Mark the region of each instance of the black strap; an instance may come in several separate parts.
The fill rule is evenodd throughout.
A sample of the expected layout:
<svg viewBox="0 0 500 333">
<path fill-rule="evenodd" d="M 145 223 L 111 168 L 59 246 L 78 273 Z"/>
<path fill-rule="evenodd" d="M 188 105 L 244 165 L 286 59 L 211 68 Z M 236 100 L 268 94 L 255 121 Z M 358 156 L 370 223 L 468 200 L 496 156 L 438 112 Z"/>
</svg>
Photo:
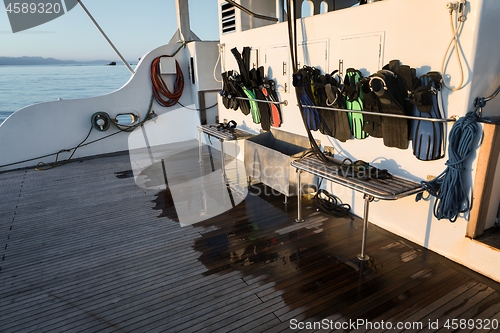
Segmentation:
<svg viewBox="0 0 500 333">
<path fill-rule="evenodd" d="M 257 100 L 266 100 L 266 95 L 261 91 L 262 80 L 259 69 L 252 68 L 249 73 L 250 80 L 251 86 L 255 95 Z M 271 113 L 270 104 L 265 102 L 257 102 L 258 108 L 259 109 L 261 118 L 260 119 L 261 128 L 266 131 L 270 131 L 271 121 Z"/>
<path fill-rule="evenodd" d="M 352 101 L 356 100 L 359 96 L 360 86 L 356 81 L 355 83 L 355 74 L 359 75 L 360 79 L 363 78 L 363 77 L 360 71 L 353 68 L 348 68 L 346 71 L 344 82 L 344 86 L 343 93 L 345 97 L 346 97 L 348 101 Z"/>
<path fill-rule="evenodd" d="M 231 52 L 235 58 L 237 62 L 240 74 L 242 78 L 242 82 L 246 87 L 250 87 L 249 67 L 248 66 L 249 51 L 250 49 L 245 47 L 244 46 L 243 51 L 246 61 L 247 62 L 245 62 L 243 57 L 236 47 L 232 49 L 231 48 Z"/>
<path fill-rule="evenodd" d="M 433 99 L 442 86 L 442 77 L 440 73 L 436 72 L 429 72 L 421 76 L 419 80 L 419 84 L 421 84 L 422 79 L 426 77 L 430 79 L 427 84 L 418 86 L 410 93 L 409 100 L 412 104 L 416 105 L 420 112 L 430 112 L 433 105 Z"/>
</svg>

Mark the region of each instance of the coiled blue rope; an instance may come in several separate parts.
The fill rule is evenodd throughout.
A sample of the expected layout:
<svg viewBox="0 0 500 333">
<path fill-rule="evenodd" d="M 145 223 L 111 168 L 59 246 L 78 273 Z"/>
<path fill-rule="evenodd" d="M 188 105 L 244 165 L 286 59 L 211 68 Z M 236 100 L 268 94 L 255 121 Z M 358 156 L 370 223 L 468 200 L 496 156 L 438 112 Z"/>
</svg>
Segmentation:
<svg viewBox="0 0 500 333">
<path fill-rule="evenodd" d="M 455 222 L 460 214 L 469 212 L 471 208 L 471 201 L 469 198 L 470 191 L 465 183 L 465 179 L 466 174 L 464 164 L 474 149 L 473 145 L 479 129 L 478 125 L 476 112 L 469 112 L 463 117 L 457 120 L 450 131 L 448 153 L 449 158 L 446 164 L 446 168 L 441 174 L 431 181 L 422 181 L 421 184 L 431 195 L 436 197 L 434 208 L 434 215 L 438 220 L 447 218 L 451 222 Z M 422 197 L 422 193 L 415 198 L 418 202 Z"/>
</svg>

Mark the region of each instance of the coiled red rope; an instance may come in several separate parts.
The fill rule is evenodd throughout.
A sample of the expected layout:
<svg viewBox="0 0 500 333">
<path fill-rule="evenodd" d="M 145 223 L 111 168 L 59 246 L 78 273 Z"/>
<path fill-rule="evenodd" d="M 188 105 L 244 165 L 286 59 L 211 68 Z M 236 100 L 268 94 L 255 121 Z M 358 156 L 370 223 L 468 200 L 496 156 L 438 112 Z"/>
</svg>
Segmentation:
<svg viewBox="0 0 500 333">
<path fill-rule="evenodd" d="M 161 106 L 168 107 L 172 106 L 178 103 L 183 91 L 184 85 L 184 77 L 181 69 L 179 64 L 176 59 L 176 76 L 174 84 L 174 89 L 172 93 L 165 82 L 161 76 L 160 65 L 160 58 L 164 56 L 161 56 L 154 59 L 151 64 L 151 77 L 153 88 L 153 92 L 155 99 Z"/>
</svg>

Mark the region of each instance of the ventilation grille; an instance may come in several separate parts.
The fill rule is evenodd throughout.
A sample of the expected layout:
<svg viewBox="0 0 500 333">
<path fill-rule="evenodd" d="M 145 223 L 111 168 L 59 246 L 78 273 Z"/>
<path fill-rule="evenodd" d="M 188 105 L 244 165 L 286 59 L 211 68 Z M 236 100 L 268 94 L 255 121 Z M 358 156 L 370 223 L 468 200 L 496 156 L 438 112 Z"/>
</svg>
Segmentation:
<svg viewBox="0 0 500 333">
<path fill-rule="evenodd" d="M 226 4 L 222 4 L 221 10 L 222 24 L 222 32 L 223 34 L 235 31 L 236 29 L 235 14 L 235 10 L 234 6 L 228 3 L 224 3 Z"/>
</svg>

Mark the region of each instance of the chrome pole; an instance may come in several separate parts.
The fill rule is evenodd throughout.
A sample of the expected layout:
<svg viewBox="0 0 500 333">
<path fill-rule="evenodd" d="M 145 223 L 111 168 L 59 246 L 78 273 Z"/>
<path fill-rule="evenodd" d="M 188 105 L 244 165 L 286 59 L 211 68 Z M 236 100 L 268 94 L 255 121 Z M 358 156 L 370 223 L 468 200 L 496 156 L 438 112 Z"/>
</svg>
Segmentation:
<svg viewBox="0 0 500 333">
<path fill-rule="evenodd" d="M 133 75 L 134 74 L 136 73 L 134 71 L 124 58 L 118 50 L 107 36 L 93 17 L 84 5 L 80 0 L 77 0 L 80 5 L 85 12 L 94 24 L 113 49 L 118 56 Z"/>
<path fill-rule="evenodd" d="M 364 217 L 363 226 L 362 243 L 361 252 L 358 256 L 359 261 L 366 261 L 370 259 L 368 255 L 366 255 L 366 250 L 367 230 L 368 224 L 369 204 L 370 202 L 373 198 L 370 196 L 365 194 L 364 197 L 365 201 L 364 206 Z"/>
<path fill-rule="evenodd" d="M 295 221 L 299 223 L 304 222 L 304 221 L 301 216 L 301 176 L 302 170 L 296 169 L 297 175 L 297 193 L 298 211 L 298 215 L 296 220 Z"/>
<path fill-rule="evenodd" d="M 396 118 L 416 120 L 420 120 L 434 122 L 454 122 L 458 120 L 458 116 L 453 116 L 450 118 L 426 118 L 422 117 L 412 116 L 393 114 L 382 113 L 376 112 L 357 110 L 353 110 L 343 109 L 328 107 L 324 107 L 312 105 L 301 105 L 302 107 L 336 111 L 345 112 L 350 112 L 363 114 L 379 116 L 384 117 L 391 117 Z"/>
<path fill-rule="evenodd" d="M 234 97 L 229 97 L 232 98 L 241 100 L 245 100 L 259 102 L 271 104 L 282 104 L 286 106 L 288 105 L 288 104 L 287 100 L 283 101 L 284 102 L 267 101 L 268 100 L 253 99 L 241 97 L 236 97 L 236 96 Z"/>
</svg>

